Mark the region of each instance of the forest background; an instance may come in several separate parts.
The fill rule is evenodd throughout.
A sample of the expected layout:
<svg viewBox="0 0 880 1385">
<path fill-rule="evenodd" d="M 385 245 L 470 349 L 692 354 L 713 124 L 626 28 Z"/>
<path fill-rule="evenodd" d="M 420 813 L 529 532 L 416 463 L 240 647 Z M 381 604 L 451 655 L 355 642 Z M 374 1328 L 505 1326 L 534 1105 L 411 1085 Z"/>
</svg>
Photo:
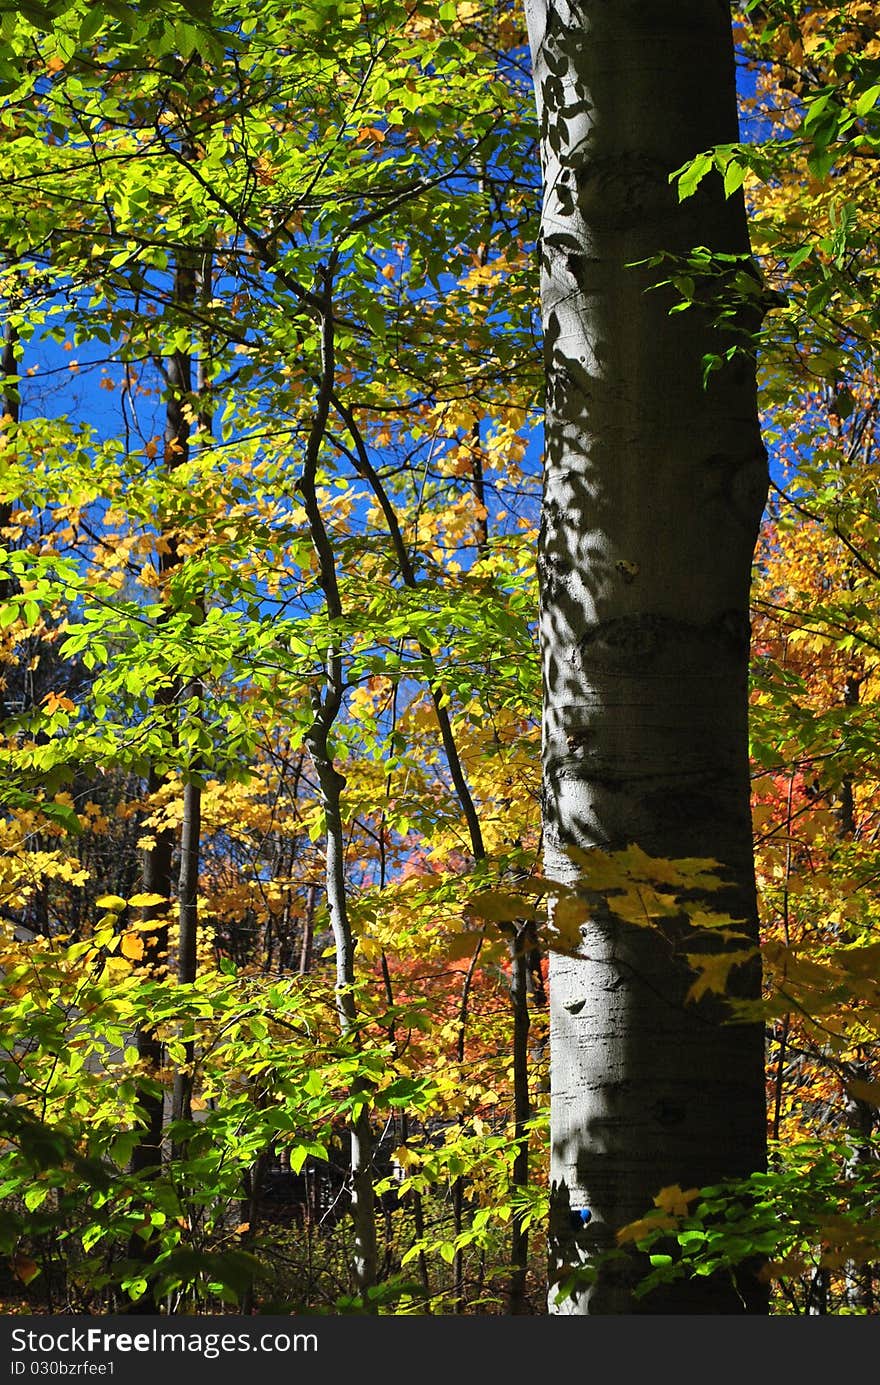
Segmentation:
<svg viewBox="0 0 880 1385">
<path fill-rule="evenodd" d="M 546 950 L 569 945 L 582 905 L 574 898 L 545 925 L 540 819 L 540 679 L 536 628 L 542 366 L 537 314 L 538 138 L 523 20 L 507 3 L 266 3 L 246 18 L 232 4 L 1 5 L 3 370 L 2 603 L 3 740 L 0 1294 L 5 1312 L 226 1311 L 532 1314 L 546 1311 L 547 1117 Z M 644 1286 L 764 1256 L 776 1314 L 876 1312 L 878 1244 L 878 720 L 875 673 L 879 554 L 876 361 L 880 20 L 870 3 L 737 5 L 743 144 L 708 151 L 676 174 L 681 198 L 710 176 L 746 193 L 767 312 L 760 335 L 743 340 L 732 271 L 730 351 L 757 350 L 773 486 L 754 573 L 752 736 L 755 841 L 763 935 L 770 1169 L 743 1187 L 663 1190 L 628 1237 L 646 1249 Z M 648 921 L 688 886 L 674 868 L 633 850 L 600 860 L 624 919 Z M 708 272 L 696 246 L 692 263 L 657 266 L 690 310 Z M 735 953 L 695 962 L 693 997 L 725 991 Z"/>
</svg>

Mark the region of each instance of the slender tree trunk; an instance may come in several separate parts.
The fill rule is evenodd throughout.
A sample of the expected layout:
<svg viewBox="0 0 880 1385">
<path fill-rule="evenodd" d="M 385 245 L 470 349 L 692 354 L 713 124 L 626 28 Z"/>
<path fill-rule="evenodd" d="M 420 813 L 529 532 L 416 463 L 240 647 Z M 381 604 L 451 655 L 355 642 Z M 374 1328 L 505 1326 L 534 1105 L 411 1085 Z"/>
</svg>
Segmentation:
<svg viewBox="0 0 880 1385">
<path fill-rule="evenodd" d="M 327 748 L 326 734 L 314 728 L 306 741 L 318 776 L 326 824 L 326 889 L 336 956 L 336 998 L 341 1032 L 359 1047 L 357 1006 L 354 994 L 355 978 L 354 943 L 347 911 L 344 868 L 344 838 L 341 811 L 341 790 L 345 781 L 332 764 Z M 354 1238 L 353 1272 L 358 1290 L 364 1297 L 365 1307 L 369 1307 L 368 1290 L 377 1283 L 378 1261 L 375 1221 L 375 1198 L 373 1184 L 373 1138 L 369 1110 L 369 1090 L 363 1082 L 356 1080 L 352 1089 L 352 1096 L 360 1102 L 350 1126 L 351 1210 Z"/>
<path fill-rule="evenodd" d="M 876 1121 L 876 1109 L 848 1092 L 844 1107 L 846 1130 L 851 1142 L 851 1150 L 847 1165 L 847 1175 L 855 1180 L 867 1167 L 877 1164 L 872 1142 Z M 847 1304 L 858 1312 L 872 1313 L 875 1306 L 875 1270 L 873 1264 L 849 1262 L 845 1268 Z M 851 840 L 856 836 L 855 788 L 853 775 L 846 775 L 841 783 L 838 816 L 841 837 Z M 863 677 L 850 670 L 845 681 L 843 696 L 844 707 L 856 708 L 860 702 Z M 871 1082 L 874 1076 L 870 1062 L 858 1060 L 844 1065 L 848 1080 Z"/>
<path fill-rule="evenodd" d="M 838 821 L 841 836 L 851 840 L 855 835 L 857 826 L 855 810 L 855 789 L 853 776 L 849 774 L 843 777 L 840 789 L 838 812 Z M 843 691 L 843 705 L 848 708 L 856 707 L 860 704 L 862 677 L 851 670 L 847 674 Z"/>
<path fill-rule="evenodd" d="M 738 139 L 730 13 L 722 0 L 527 0 L 545 184 L 541 260 L 546 372 L 546 470 L 539 561 L 544 692 L 544 861 L 548 876 L 576 885 L 582 873 L 568 849 L 620 849 L 633 841 L 655 858 L 716 858 L 732 886 L 705 901 L 756 928 L 747 749 L 748 601 L 751 559 L 767 487 L 766 459 L 758 428 L 754 369 L 741 357 L 702 380 L 703 355 L 728 347 L 702 309 L 668 315 L 674 298 L 652 287 L 663 271 L 635 264 L 661 252 L 683 255 L 699 244 L 715 252 L 749 252 L 742 197 L 725 200 L 716 174 L 680 206 L 668 175 L 705 148 Z M 645 1268 L 635 1256 L 601 1265 L 594 1285 L 557 1305 L 554 1283 L 614 1247 L 618 1229 L 644 1214 L 663 1185 L 701 1186 L 765 1167 L 762 1025 L 719 1023 L 718 1006 L 685 1002 L 692 976 L 680 955 L 684 933 L 618 925 L 600 903 L 583 929 L 580 953 L 551 960 L 551 1310 L 568 1314 L 765 1312 L 766 1296 L 751 1274 L 680 1281 L 639 1301 L 631 1292 Z M 735 972 L 745 993 L 758 994 L 758 967 Z"/>
<path fill-rule="evenodd" d="M 179 898 L 179 933 L 177 967 L 178 980 L 183 986 L 195 982 L 197 971 L 198 896 L 201 821 L 201 787 L 199 783 L 191 781 L 185 783 L 180 845 L 180 864 L 178 884 Z M 194 1043 L 188 1042 L 185 1046 L 186 1056 L 184 1065 L 175 1072 L 173 1092 L 173 1120 L 191 1120 L 191 1106 L 193 1079 L 192 1066 L 195 1056 Z"/>
<path fill-rule="evenodd" d="M 2 361 L 0 368 L 2 375 L 2 414 L 5 428 L 7 422 L 15 427 L 20 420 L 20 397 L 17 385 L 12 383 L 12 377 L 17 377 L 20 371 L 20 364 L 16 357 L 16 349 L 18 342 L 18 333 L 12 325 L 8 323 L 3 344 Z M 0 492 L 0 531 L 9 524 L 12 512 L 12 507 L 8 500 Z M 0 579 L 0 600 L 6 599 L 13 589 L 13 583 L 7 579 Z"/>
<path fill-rule="evenodd" d="M 472 490 L 475 505 L 476 519 L 474 530 L 477 561 L 483 559 L 488 553 L 489 530 L 486 497 L 481 429 L 479 419 L 475 419 L 471 432 Z M 483 268 L 489 261 L 489 243 L 492 230 L 485 165 L 482 165 L 479 181 L 479 189 L 484 201 L 485 226 L 482 239 L 477 254 L 478 265 Z M 482 285 L 476 292 L 481 296 L 484 291 Z"/>
<path fill-rule="evenodd" d="M 529 1049 L 528 1044 L 530 1025 L 528 998 L 529 981 L 528 926 L 524 924 L 516 928 L 509 947 L 511 972 L 510 993 L 513 1018 L 513 1085 L 514 1107 L 513 1135 L 515 1152 L 511 1174 L 511 1184 L 514 1189 L 524 1189 L 528 1186 L 529 1168 L 528 1125 L 530 1110 L 528 1078 L 529 1072 Z M 515 1209 L 511 1221 L 511 1274 L 508 1295 L 508 1312 L 513 1316 L 527 1313 L 526 1284 L 529 1240 L 528 1231 L 523 1224 L 522 1209 Z"/>
<path fill-rule="evenodd" d="M 137 1098 L 144 1120 L 142 1134 L 132 1153 L 130 1167 L 131 1174 L 148 1176 L 161 1170 L 164 1120 L 164 1090 L 160 1087 L 156 1092 L 144 1087 Z M 156 830 L 153 846 L 144 853 L 142 880 L 144 891 L 168 899 L 171 893 L 174 834 L 170 828 Z M 145 948 L 141 966 L 155 973 L 167 964 L 168 930 L 164 904 L 143 909 L 143 921 L 156 920 L 155 932 L 143 933 Z M 157 1082 L 162 1064 L 163 1047 L 152 1026 L 142 1024 L 136 1032 L 136 1045 L 140 1062 Z M 136 1232 L 130 1240 L 129 1251 L 132 1258 L 148 1264 L 154 1259 L 155 1247 Z M 155 1314 L 159 1308 L 150 1284 L 147 1291 L 131 1304 L 130 1312 L 137 1314 Z M 147 783 L 150 798 L 162 788 L 163 778 L 151 772 Z"/>
<path fill-rule="evenodd" d="M 314 917 L 317 899 L 317 886 L 311 882 L 308 886 L 305 914 L 303 921 L 299 968 L 299 976 L 305 976 L 311 972 L 314 934 Z"/>
<path fill-rule="evenodd" d="M 188 405 L 193 383 L 190 353 L 177 350 L 168 359 L 164 454 L 164 467 L 169 474 L 189 458 L 189 431 Z M 164 1119 L 164 1093 L 143 1091 L 139 1099 L 145 1118 L 144 1136 L 132 1153 L 131 1172 L 145 1174 L 161 1168 Z M 170 904 L 174 889 L 173 868 L 175 833 L 170 827 L 155 830 L 153 846 L 144 853 L 143 886 L 146 893 L 160 896 Z M 147 935 L 142 966 L 154 970 L 166 967 L 169 942 L 166 905 L 146 907 L 144 920 L 157 917 L 157 931 Z M 143 1025 L 136 1034 L 136 1045 L 147 1070 L 158 1076 L 162 1063 L 162 1046 L 150 1025 Z M 165 716 L 169 736 L 174 736 L 175 710 L 180 688 L 178 679 L 170 678 L 155 697 L 156 711 Z M 189 263 L 179 263 L 175 269 L 174 302 L 185 307 L 193 303 L 195 296 L 195 272 Z M 179 564 L 178 546 L 173 534 L 166 537 L 158 556 L 159 575 L 162 580 Z M 130 1247 L 133 1256 L 151 1261 L 154 1249 L 135 1235 Z M 132 1307 L 138 1313 L 154 1313 L 158 1309 L 150 1288 Z M 151 799 L 167 784 L 167 777 L 151 771 L 147 787 Z M 177 1104 L 177 1076 L 172 1100 Z"/>
<path fill-rule="evenodd" d="M 202 815 L 201 759 L 197 754 L 188 766 L 188 777 L 184 783 L 178 885 L 178 942 L 177 977 L 180 984 L 189 985 L 195 982 L 197 973 L 198 900 Z M 177 300 L 185 309 L 199 296 L 206 303 L 211 297 L 212 265 L 210 249 L 203 249 L 198 269 L 186 264 L 177 276 Z M 185 1062 L 174 1075 L 172 1110 L 174 1120 L 191 1120 L 192 1111 L 193 1069 L 196 1045 L 189 1041 L 185 1046 Z M 198 420 L 200 429 L 207 434 L 211 427 L 211 410 L 209 398 L 210 340 L 203 340 L 197 363 Z M 201 719 L 203 687 L 200 677 L 194 676 L 183 689 L 181 697 L 181 715 Z M 189 430 L 182 409 L 177 421 L 181 459 L 189 454 Z M 177 368 L 181 392 L 187 384 L 192 385 L 192 360 L 183 356 Z M 198 620 L 204 620 L 205 609 L 204 594 L 200 593 L 196 602 Z"/>
<path fill-rule="evenodd" d="M 326 843 L 325 885 L 336 958 L 336 1004 L 341 1034 L 359 1050 L 358 1011 L 355 993 L 355 946 L 347 906 L 344 835 L 340 796 L 346 781 L 335 767 L 328 737 L 342 706 L 345 692 L 343 651 L 334 643 L 330 643 L 324 655 L 324 687 L 312 689 L 313 722 L 303 739 L 317 776 L 325 821 Z M 320 581 L 330 619 L 338 622 L 343 613 L 333 549 L 322 515 L 317 494 L 317 468 L 334 387 L 335 357 L 333 306 L 333 277 L 336 267 L 335 255 L 324 269 L 321 316 L 321 370 L 315 414 L 309 434 L 299 488 L 318 565 Z M 353 1270 L 356 1286 L 368 1311 L 374 1308 L 368 1292 L 377 1282 L 378 1265 L 373 1178 L 373 1137 L 370 1118 L 368 1084 L 357 1078 L 351 1087 L 356 1109 L 349 1130 L 351 1158 L 351 1207 L 354 1241 Z"/>
<path fill-rule="evenodd" d="M 529 1108 L 528 1075 L 528 977 L 537 974 L 541 1003 L 543 995 L 536 939 L 520 932 L 511 950 L 514 1072 L 514 1117 L 515 1139 L 520 1139 Z M 474 861 L 487 859 L 479 817 L 464 771 L 430 649 L 420 642 L 420 651 L 430 672 L 429 689 L 453 785 L 467 826 Z M 395 512 L 379 477 L 370 461 L 354 415 L 334 393 L 332 402 L 349 430 L 355 446 L 355 460 L 363 477 L 367 480 L 384 515 L 405 586 L 415 589 L 418 583 Z M 518 1217 L 513 1218 L 509 1304 L 511 1313 L 522 1313 L 522 1296 L 528 1252 L 528 1237 Z M 464 1066 L 465 1040 L 471 988 L 480 952 L 478 945 L 464 981 L 459 1013 L 458 1064 Z M 453 1300 L 456 1313 L 464 1310 L 464 1256 L 459 1248 L 453 1258 Z M 459 1175 L 452 1187 L 453 1226 L 456 1237 L 462 1232 L 464 1219 L 465 1179 Z M 519 1142 L 512 1172 L 512 1185 L 525 1188 L 528 1184 L 529 1166 L 527 1143 Z M 476 500 L 485 511 L 479 429 L 475 425 L 473 485 Z M 488 522 L 484 513 L 477 530 L 478 557 L 484 555 L 488 547 Z M 481 252 L 481 263 L 488 257 Z"/>
<path fill-rule="evenodd" d="M 847 1095 L 844 1109 L 847 1134 L 851 1142 L 850 1153 L 846 1169 L 847 1176 L 854 1180 L 876 1172 L 877 1159 L 873 1139 L 877 1123 L 876 1108 L 851 1094 Z M 876 1311 L 875 1266 L 870 1262 L 848 1262 L 845 1268 L 846 1299 L 849 1306 L 859 1312 L 869 1314 Z M 870 1082 L 874 1079 L 874 1071 L 870 1062 L 856 1061 L 845 1064 L 848 1079 Z"/>
</svg>

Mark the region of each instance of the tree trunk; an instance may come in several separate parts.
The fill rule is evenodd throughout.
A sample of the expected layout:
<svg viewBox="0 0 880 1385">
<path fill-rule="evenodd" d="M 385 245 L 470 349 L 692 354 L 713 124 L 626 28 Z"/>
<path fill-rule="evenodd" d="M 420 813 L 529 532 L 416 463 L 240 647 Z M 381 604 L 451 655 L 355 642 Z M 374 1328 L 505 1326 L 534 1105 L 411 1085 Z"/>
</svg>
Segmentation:
<svg viewBox="0 0 880 1385">
<path fill-rule="evenodd" d="M 655 858 L 716 858 L 732 886 L 705 901 L 756 927 L 747 748 L 748 601 L 751 559 L 766 493 L 767 467 L 758 427 L 754 368 L 741 356 L 703 380 L 703 356 L 727 348 L 702 308 L 668 315 L 674 297 L 652 286 L 664 273 L 637 263 L 663 251 L 683 255 L 699 244 L 715 252 L 749 252 L 742 196 L 725 199 L 716 173 L 680 206 L 668 175 L 705 148 L 738 139 L 730 13 L 724 0 L 527 1 L 546 189 L 542 223 L 541 289 L 546 371 L 546 472 L 539 560 L 544 691 L 544 862 L 548 876 L 576 885 L 581 873 L 568 848 L 618 850 L 633 842 Z M 765 1312 L 765 1296 L 752 1277 L 681 1281 L 639 1300 L 631 1292 L 644 1269 L 636 1256 L 599 1268 L 594 1285 L 557 1305 L 553 1283 L 615 1245 L 616 1230 L 648 1211 L 660 1187 L 703 1185 L 763 1168 L 765 1160 L 762 1025 L 718 1023 L 717 1006 L 685 1003 L 692 975 L 677 953 L 672 933 L 617 924 L 597 907 L 577 956 L 551 960 L 551 1310 L 568 1314 Z M 755 996 L 760 977 L 739 968 L 740 988 Z"/>
<path fill-rule="evenodd" d="M 326 829 L 325 887 L 336 956 L 336 1005 L 341 1034 L 360 1050 L 359 1020 L 355 990 L 355 944 L 347 908 L 344 831 L 340 796 L 346 781 L 336 769 L 329 743 L 330 731 L 342 707 L 345 689 L 342 650 L 330 643 L 324 656 L 324 687 L 311 689 L 314 719 L 303 739 L 317 776 Z M 307 442 L 302 476 L 298 484 L 318 565 L 321 586 L 330 620 L 340 620 L 343 614 L 334 551 L 320 510 L 316 483 L 319 456 L 326 430 L 335 372 L 335 347 L 332 291 L 336 260 L 322 270 L 324 292 L 320 317 L 322 370 L 315 413 Z M 361 1077 L 354 1078 L 351 1093 L 357 1104 L 349 1130 L 351 1157 L 351 1209 L 354 1243 L 352 1267 L 356 1286 L 366 1311 L 376 1311 L 368 1292 L 377 1284 L 378 1266 L 373 1179 L 373 1140 L 369 1104 L 370 1085 Z"/>
<path fill-rule="evenodd" d="M 145 908 L 143 918 L 159 917 L 155 934 L 146 934 L 142 966 L 153 972 L 167 968 L 169 932 L 165 918 L 173 893 L 173 860 L 176 833 L 169 827 L 155 829 L 153 846 L 144 852 L 143 885 L 145 892 L 163 897 L 169 904 Z M 164 436 L 164 465 L 169 474 L 188 460 L 190 427 L 187 410 L 192 388 L 191 360 L 189 353 L 177 350 L 168 359 L 166 374 L 168 388 Z M 165 1109 L 164 1094 L 143 1090 L 138 1099 L 145 1116 L 144 1135 L 132 1153 L 131 1173 L 147 1174 L 161 1170 Z M 158 1078 L 162 1065 L 163 1047 L 151 1026 L 140 1026 L 135 1037 L 139 1056 L 148 1070 Z M 165 716 L 169 736 L 174 737 L 180 687 L 178 679 L 170 679 L 156 692 L 155 707 Z M 191 306 L 195 293 L 195 274 L 190 264 L 183 262 L 175 266 L 174 301 L 185 308 Z M 160 578 L 166 579 L 180 561 L 176 537 L 171 533 L 156 557 Z M 155 1245 L 149 1240 L 145 1245 L 136 1234 L 129 1243 L 132 1256 L 150 1262 L 155 1256 Z M 158 1311 L 151 1284 L 145 1294 L 132 1305 L 131 1312 L 149 1314 Z M 167 776 L 151 769 L 148 784 L 150 801 L 168 783 Z"/>
<path fill-rule="evenodd" d="M 198 903 L 202 819 L 202 760 L 196 754 L 188 766 L 188 777 L 184 783 L 178 883 L 178 943 L 177 976 L 180 985 L 192 985 L 197 977 L 199 916 Z M 200 294 L 203 305 L 210 300 L 212 288 L 212 260 L 210 248 L 204 248 L 199 257 L 198 271 L 186 265 L 177 278 L 178 300 L 185 309 Z M 190 1040 L 185 1046 L 185 1063 L 174 1072 L 172 1116 L 175 1121 L 191 1121 L 196 1045 Z M 210 395 L 210 338 L 204 334 L 197 363 L 198 422 L 200 431 L 210 433 L 212 418 Z M 196 675 L 182 688 L 181 714 L 201 720 L 204 687 L 201 678 Z M 181 413 L 179 442 L 184 456 L 189 456 L 189 431 L 185 418 Z M 192 384 L 192 357 L 186 357 L 178 372 L 185 385 L 187 370 Z M 195 602 L 199 623 L 205 618 L 205 601 L 202 593 Z"/>
<path fill-rule="evenodd" d="M 847 1092 L 844 1108 L 845 1128 L 851 1144 L 846 1170 L 848 1177 L 855 1180 L 870 1166 L 876 1164 L 872 1141 L 876 1123 L 875 1107 Z M 846 1299 L 848 1306 L 857 1312 L 872 1313 L 875 1305 L 874 1281 L 875 1269 L 871 1263 L 849 1262 L 845 1267 Z M 840 834 L 845 839 L 854 840 L 857 832 L 854 777 L 848 773 L 841 782 L 838 812 Z M 864 675 L 849 670 L 844 684 L 843 705 L 852 708 L 859 706 Z M 847 1081 L 871 1082 L 874 1078 L 873 1066 L 861 1057 L 854 1061 L 845 1062 L 843 1071 Z"/>
<path fill-rule="evenodd" d="M 7 324 L 0 365 L 0 374 L 2 374 L 2 427 L 0 431 L 5 432 L 9 425 L 16 426 L 20 420 L 20 397 L 17 384 L 12 383 L 20 371 L 20 363 L 16 356 L 16 348 L 18 344 L 18 334 L 13 325 Z M 13 508 L 7 497 L 0 493 L 0 531 L 9 524 Z M 0 579 L 0 600 L 5 600 L 12 592 L 14 584 L 7 579 Z M 0 535 L 0 546 L 4 546 L 2 533 Z"/>
<path fill-rule="evenodd" d="M 132 1152 L 130 1163 L 130 1174 L 147 1178 L 161 1171 L 164 1121 L 164 1092 L 160 1086 L 156 1091 L 146 1088 L 139 1090 L 138 1103 L 143 1113 L 143 1131 Z M 142 881 L 145 893 L 170 897 L 174 843 L 173 829 L 156 829 L 153 846 L 144 853 Z M 143 933 L 145 948 L 141 967 L 154 975 L 166 966 L 168 945 L 168 926 L 164 916 L 167 905 L 144 907 L 142 916 L 144 921 L 156 918 L 155 932 Z M 154 1079 L 158 1081 L 162 1065 L 163 1045 L 151 1025 L 140 1025 L 136 1033 L 136 1044 L 140 1062 Z M 132 1259 L 143 1262 L 145 1267 L 153 1262 L 156 1252 L 156 1242 L 134 1233 L 130 1239 L 129 1252 Z M 151 1281 L 142 1296 L 133 1301 L 128 1311 L 134 1314 L 156 1314 L 159 1308 Z M 165 780 L 152 771 L 147 785 L 150 797 L 159 791 Z"/>
<path fill-rule="evenodd" d="M 511 1189 L 526 1190 L 529 1180 L 529 1146 L 528 1123 L 530 1115 L 529 1080 L 529 1040 L 530 1021 L 528 1001 L 529 951 L 528 924 L 521 924 L 514 927 L 509 943 L 510 967 L 510 995 L 513 1018 L 513 1096 L 514 1112 L 513 1133 L 515 1153 L 511 1171 Z M 523 1221 L 523 1208 L 515 1209 L 511 1221 L 510 1280 L 508 1290 L 508 1311 L 510 1315 L 525 1315 L 528 1310 L 526 1287 L 528 1268 L 529 1232 Z"/>
<path fill-rule="evenodd" d="M 197 973 L 198 916 L 198 893 L 201 823 L 201 784 L 191 780 L 184 785 L 178 885 L 179 895 L 178 915 L 179 929 L 177 975 L 180 985 L 190 985 L 195 982 Z M 195 1058 L 195 1044 L 189 1040 L 185 1046 L 186 1057 L 183 1065 L 174 1072 L 172 1115 L 174 1121 L 190 1121 L 192 1112 L 193 1070 Z"/>
</svg>

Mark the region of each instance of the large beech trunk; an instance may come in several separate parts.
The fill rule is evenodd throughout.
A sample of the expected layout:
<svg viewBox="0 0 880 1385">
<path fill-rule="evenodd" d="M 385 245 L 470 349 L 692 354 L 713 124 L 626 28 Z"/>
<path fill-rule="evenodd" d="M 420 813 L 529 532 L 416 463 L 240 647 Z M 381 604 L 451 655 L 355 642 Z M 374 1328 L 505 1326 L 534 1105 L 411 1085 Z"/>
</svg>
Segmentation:
<svg viewBox="0 0 880 1385">
<path fill-rule="evenodd" d="M 705 901 L 756 927 L 747 748 L 748 597 L 752 554 L 766 493 L 767 467 L 758 427 L 754 370 L 742 356 L 703 381 L 703 356 L 727 348 L 702 308 L 669 315 L 671 292 L 652 288 L 664 271 L 634 264 L 664 251 L 684 255 L 699 244 L 719 253 L 749 251 L 743 198 L 725 199 L 717 173 L 681 205 L 667 176 L 705 148 L 738 139 L 730 16 L 726 0 L 527 0 L 545 188 L 542 228 L 542 305 L 546 363 L 546 475 L 539 565 L 544 679 L 544 778 L 545 868 L 549 876 L 576 885 L 581 872 L 568 847 L 620 849 L 633 842 L 655 858 L 716 858 L 732 886 Z M 552 958 L 550 981 L 552 1125 L 551 1310 L 568 1314 L 764 1312 L 766 1296 L 751 1273 L 679 1282 L 637 1300 L 631 1288 L 645 1267 L 635 1255 L 600 1270 L 594 1286 L 556 1304 L 554 1282 L 614 1244 L 617 1229 L 644 1214 L 663 1185 L 700 1186 L 764 1167 L 763 1027 L 758 1023 L 720 1024 L 718 1004 L 684 1000 L 691 981 L 680 922 L 665 932 L 616 924 L 598 905 L 577 956 Z M 757 967 L 736 971 L 741 992 L 757 993 Z"/>
</svg>

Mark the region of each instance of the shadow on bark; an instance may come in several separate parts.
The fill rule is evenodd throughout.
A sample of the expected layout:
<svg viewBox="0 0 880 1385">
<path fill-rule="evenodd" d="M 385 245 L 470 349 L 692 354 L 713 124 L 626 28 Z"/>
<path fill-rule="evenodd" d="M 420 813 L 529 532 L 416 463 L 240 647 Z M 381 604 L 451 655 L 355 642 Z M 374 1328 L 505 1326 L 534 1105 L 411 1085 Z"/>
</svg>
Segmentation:
<svg viewBox="0 0 880 1385">
<path fill-rule="evenodd" d="M 539 560 L 544 691 L 543 808 L 546 875 L 572 886 L 579 882 L 568 848 L 618 850 L 633 842 L 653 858 L 714 858 L 732 884 L 704 907 L 729 913 L 757 940 L 749 791 L 747 692 L 750 566 L 767 488 L 767 465 L 758 425 L 754 363 L 739 353 L 703 381 L 703 357 L 725 351 L 710 303 L 670 315 L 677 298 L 646 261 L 707 246 L 713 254 L 747 255 L 750 246 L 741 194 L 726 199 L 714 173 L 682 204 L 668 175 L 706 147 L 738 139 L 729 11 L 713 1 L 549 5 L 533 0 L 527 6 L 536 80 L 545 185 L 541 259 L 546 385 L 545 478 Z M 615 1246 L 616 1230 L 646 1213 L 661 1186 L 701 1186 L 747 1175 L 765 1165 L 762 1024 L 723 1024 L 718 1004 L 684 1000 L 694 977 L 681 952 L 682 921 L 669 920 L 663 930 L 619 924 L 599 903 L 582 932 L 581 956 L 555 956 L 551 963 L 551 1177 L 556 1189 L 551 1232 L 551 1279 Z M 591 1289 L 551 1311 L 582 1313 L 766 1312 L 766 1293 L 753 1276 L 680 1282 L 640 1300 L 631 1295 L 641 1267 L 630 1255 L 603 1264 Z M 758 965 L 738 969 L 739 993 L 759 997 Z"/>
</svg>

